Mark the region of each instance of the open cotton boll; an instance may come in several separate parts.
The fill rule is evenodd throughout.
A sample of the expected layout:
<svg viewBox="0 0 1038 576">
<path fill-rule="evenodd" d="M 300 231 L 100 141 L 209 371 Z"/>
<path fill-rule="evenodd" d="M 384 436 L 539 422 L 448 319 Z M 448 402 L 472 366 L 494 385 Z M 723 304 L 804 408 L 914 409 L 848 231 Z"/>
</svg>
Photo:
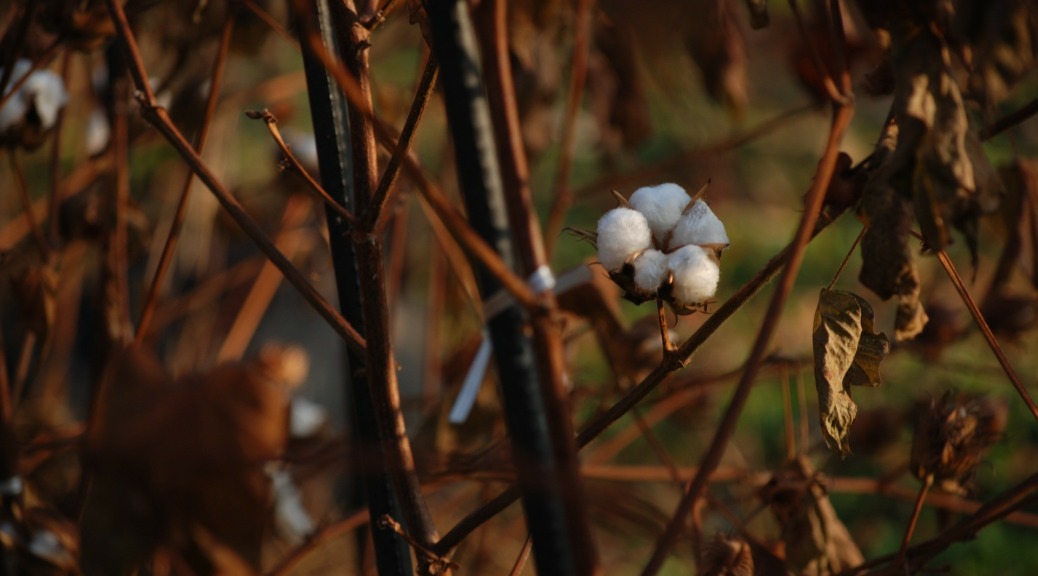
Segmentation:
<svg viewBox="0 0 1038 576">
<path fill-rule="evenodd" d="M 608 271 L 617 270 L 633 255 L 652 246 L 651 230 L 645 217 L 637 211 L 621 207 L 609 211 L 598 220 L 597 237 L 597 244 L 599 261 Z"/>
<path fill-rule="evenodd" d="M 691 199 L 681 186 L 671 183 L 666 183 L 655 186 L 638 188 L 629 199 L 631 206 L 645 216 L 656 239 L 662 243 L 681 217 L 683 209 L 687 206 Z"/>
<path fill-rule="evenodd" d="M 716 216 L 706 203 L 701 200 L 697 200 L 678 221 L 673 230 L 670 242 L 671 247 L 691 245 L 725 247 L 730 243 L 723 223 Z"/>
<path fill-rule="evenodd" d="M 58 114 L 68 101 L 68 95 L 61 77 L 47 70 L 38 70 L 31 73 L 22 85 L 0 109 L 0 131 L 5 131 L 25 121 L 30 109 L 34 109 L 42 129 L 47 130 L 56 122 Z M 14 86 L 28 73 L 32 65 L 28 60 L 20 60 L 15 64 L 8 86 Z"/>
<path fill-rule="evenodd" d="M 648 294 L 655 294 L 659 287 L 668 278 L 668 256 L 659 250 L 647 249 L 637 256 L 632 263 L 634 270 L 634 282 L 637 289 Z"/>
<path fill-rule="evenodd" d="M 669 255 L 668 269 L 673 276 L 673 286 L 671 294 L 676 304 L 680 306 L 689 306 L 703 303 L 715 295 L 719 279 L 719 265 L 709 255 L 707 251 L 699 246 L 693 244 L 685 246 Z"/>
</svg>

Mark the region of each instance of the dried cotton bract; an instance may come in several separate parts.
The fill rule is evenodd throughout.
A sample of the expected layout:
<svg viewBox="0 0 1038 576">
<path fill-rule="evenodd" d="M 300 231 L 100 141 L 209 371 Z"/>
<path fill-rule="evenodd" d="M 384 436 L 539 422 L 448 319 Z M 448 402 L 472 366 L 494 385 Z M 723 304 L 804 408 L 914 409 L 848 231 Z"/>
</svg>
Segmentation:
<svg viewBox="0 0 1038 576">
<path fill-rule="evenodd" d="M 607 270 L 611 279 L 625 291 L 624 297 L 637 304 L 657 298 L 670 302 L 678 314 L 690 313 L 703 308 L 716 292 L 720 275 L 719 262 L 722 251 L 730 244 L 724 225 L 705 202 L 697 197 L 693 199 L 679 185 L 667 183 L 637 189 L 628 201 L 614 191 L 622 206 L 608 212 L 599 220 L 596 240 L 600 262 Z"/>
</svg>

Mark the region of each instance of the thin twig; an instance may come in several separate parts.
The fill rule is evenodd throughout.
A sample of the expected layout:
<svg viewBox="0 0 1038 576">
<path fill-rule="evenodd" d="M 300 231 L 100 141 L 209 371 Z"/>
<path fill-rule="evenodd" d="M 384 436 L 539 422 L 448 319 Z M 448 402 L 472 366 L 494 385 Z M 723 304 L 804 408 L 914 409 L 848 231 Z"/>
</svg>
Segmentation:
<svg viewBox="0 0 1038 576">
<path fill-rule="evenodd" d="M 305 181 L 309 187 L 325 205 L 349 223 L 355 225 L 356 221 L 355 217 L 347 208 L 336 202 L 310 174 L 292 152 L 290 148 L 283 138 L 277 126 L 277 119 L 269 110 L 264 109 L 260 111 L 246 111 L 245 115 L 251 119 L 259 119 L 263 120 L 269 132 L 284 156 L 291 166 Z"/>
<path fill-rule="evenodd" d="M 118 0 L 105 0 L 116 24 L 119 41 L 131 60 L 130 69 L 137 89 L 140 93 L 141 115 L 162 134 L 185 160 L 199 178 L 211 191 L 230 216 L 276 266 L 311 305 L 347 343 L 351 347 L 360 352 L 365 348 L 365 340 L 341 316 L 274 245 L 270 239 L 239 203 L 224 187 L 173 124 L 165 110 L 158 106 L 151 91 L 136 43 Z"/>
<path fill-rule="evenodd" d="M 189 169 L 182 186 L 178 203 L 150 285 L 143 304 L 134 339 L 135 343 L 140 344 L 146 335 L 178 241 L 186 215 L 189 197 L 194 175 Z M 218 50 L 212 66 L 209 85 L 210 87 L 203 119 L 193 147 L 199 155 L 203 152 L 214 116 L 219 95 L 222 85 L 223 75 L 233 33 L 236 11 L 232 9 L 225 18 Z"/>
<path fill-rule="evenodd" d="M 586 82 L 591 41 L 593 16 L 595 0 L 577 0 L 575 9 L 573 43 L 573 51 L 571 61 L 569 93 L 568 91 L 560 149 L 560 160 L 553 190 L 553 199 L 548 218 L 545 240 L 548 255 L 554 254 L 555 244 L 573 200 L 573 195 L 570 185 L 577 120 Z"/>
<path fill-rule="evenodd" d="M 999 343 L 983 316 L 962 280 L 949 256 L 943 249 L 937 249 L 935 252 L 942 266 L 948 275 L 963 301 L 966 305 L 989 346 L 994 353 L 1006 375 L 1034 417 L 1038 420 L 1038 407 L 1003 352 Z"/>
<path fill-rule="evenodd" d="M 928 474 L 921 485 L 914 505 L 912 514 L 907 525 L 898 553 L 898 564 L 904 563 L 905 556 L 926 498 L 927 493 L 933 484 L 934 478 L 933 474 Z"/>
<path fill-rule="evenodd" d="M 828 290 L 831 290 L 841 275 L 858 245 L 863 237 L 864 234 L 868 228 L 867 226 L 863 226 L 856 238 L 852 244 L 827 287 Z"/>
<path fill-rule="evenodd" d="M 510 572 L 509 571 L 509 576 L 520 576 L 522 573 L 528 561 L 532 548 L 532 539 L 528 536 L 527 536 L 522 547 Z"/>
<path fill-rule="evenodd" d="M 384 228 L 390 212 L 385 207 L 389 199 L 401 167 L 402 157 L 408 154 L 419 123 L 435 86 L 439 68 L 436 59 L 430 55 L 426 63 L 401 134 L 382 175 L 368 211 L 364 216 L 363 229 L 379 234 Z"/>
<path fill-rule="evenodd" d="M 982 128 L 979 135 L 981 141 L 986 141 L 1017 125 L 1022 123 L 1038 112 L 1038 97 L 1019 109 L 1000 118 L 991 124 Z"/>
</svg>

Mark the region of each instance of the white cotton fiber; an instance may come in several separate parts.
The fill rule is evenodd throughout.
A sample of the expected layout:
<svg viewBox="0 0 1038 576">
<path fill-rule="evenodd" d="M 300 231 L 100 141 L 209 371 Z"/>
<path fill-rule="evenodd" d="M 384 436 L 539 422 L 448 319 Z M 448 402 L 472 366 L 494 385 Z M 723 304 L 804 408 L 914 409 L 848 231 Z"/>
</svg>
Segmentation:
<svg viewBox="0 0 1038 576">
<path fill-rule="evenodd" d="M 633 262 L 634 272 L 634 280 L 636 288 L 646 294 L 655 294 L 660 286 L 668 277 L 668 256 L 659 250 L 647 249 L 637 256 Z"/>
<path fill-rule="evenodd" d="M 683 209 L 687 206 L 691 199 L 681 186 L 671 183 L 666 183 L 655 186 L 638 188 L 629 199 L 631 206 L 645 216 L 653 233 L 658 241 L 662 243 L 668 234 L 681 217 Z"/>
<path fill-rule="evenodd" d="M 711 258 L 706 250 L 693 244 L 685 246 L 670 254 L 668 266 L 669 270 L 673 275 L 673 284 L 672 297 L 679 306 L 688 306 L 703 303 L 715 295 L 719 279 L 719 265 Z"/>
<path fill-rule="evenodd" d="M 0 131 L 4 131 L 23 122 L 30 109 L 34 107 L 43 129 L 50 129 L 57 120 L 58 113 L 68 101 L 68 95 L 61 77 L 47 70 L 37 70 L 31 74 L 22 86 L 9 99 L 0 110 Z M 15 65 L 8 85 L 8 89 L 20 81 L 30 69 L 32 64 L 27 60 L 19 60 Z"/>
<path fill-rule="evenodd" d="M 598 221 L 597 236 L 597 244 L 599 261 L 606 269 L 611 271 L 619 269 L 633 254 L 652 246 L 651 230 L 645 216 L 634 210 L 621 207 L 609 211 Z"/>
<path fill-rule="evenodd" d="M 702 246 L 714 246 L 723 247 L 730 243 L 724 225 L 716 216 L 706 203 L 701 200 L 697 200 L 688 211 L 680 219 L 674 227 L 669 246 L 678 247 L 692 244 Z"/>
</svg>

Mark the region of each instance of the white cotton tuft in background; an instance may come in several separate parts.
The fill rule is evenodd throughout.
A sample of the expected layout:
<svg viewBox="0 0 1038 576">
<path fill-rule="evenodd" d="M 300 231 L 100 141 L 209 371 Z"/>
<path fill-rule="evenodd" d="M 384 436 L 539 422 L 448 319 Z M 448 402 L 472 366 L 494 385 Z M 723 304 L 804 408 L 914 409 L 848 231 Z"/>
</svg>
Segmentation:
<svg viewBox="0 0 1038 576">
<path fill-rule="evenodd" d="M 47 70 L 38 70 L 31 73 L 25 82 L 0 109 L 0 131 L 5 131 L 25 121 L 28 111 L 34 108 L 44 130 L 51 128 L 57 120 L 58 114 L 68 101 L 68 95 L 61 77 Z M 8 86 L 13 86 L 22 79 L 31 68 L 32 64 L 27 60 L 19 60 L 15 65 Z"/>
<path fill-rule="evenodd" d="M 659 250 L 647 249 L 637 256 L 633 262 L 635 287 L 646 294 L 655 294 L 660 286 L 668 278 L 668 256 Z"/>
<path fill-rule="evenodd" d="M 652 246 L 651 230 L 645 216 L 634 210 L 621 207 L 609 211 L 598 221 L 597 236 L 597 244 L 599 261 L 606 269 L 611 271 L 619 269 L 633 254 Z"/>
<path fill-rule="evenodd" d="M 701 200 L 697 200 L 687 213 L 683 215 L 674 227 L 670 242 L 670 246 L 701 245 L 717 245 L 728 246 L 729 240 L 724 225 L 716 216 L 706 203 Z"/>
<path fill-rule="evenodd" d="M 706 250 L 696 245 L 687 245 L 670 254 L 668 266 L 670 271 L 673 275 L 673 284 L 672 297 L 679 306 L 686 306 L 700 304 L 713 297 L 716 292 L 719 280 L 719 265 L 711 258 Z"/>
<path fill-rule="evenodd" d="M 658 241 L 662 243 L 681 216 L 684 209 L 691 199 L 681 186 L 671 183 L 666 183 L 655 186 L 638 188 L 629 199 L 631 206 L 645 216 L 653 233 Z"/>
</svg>

